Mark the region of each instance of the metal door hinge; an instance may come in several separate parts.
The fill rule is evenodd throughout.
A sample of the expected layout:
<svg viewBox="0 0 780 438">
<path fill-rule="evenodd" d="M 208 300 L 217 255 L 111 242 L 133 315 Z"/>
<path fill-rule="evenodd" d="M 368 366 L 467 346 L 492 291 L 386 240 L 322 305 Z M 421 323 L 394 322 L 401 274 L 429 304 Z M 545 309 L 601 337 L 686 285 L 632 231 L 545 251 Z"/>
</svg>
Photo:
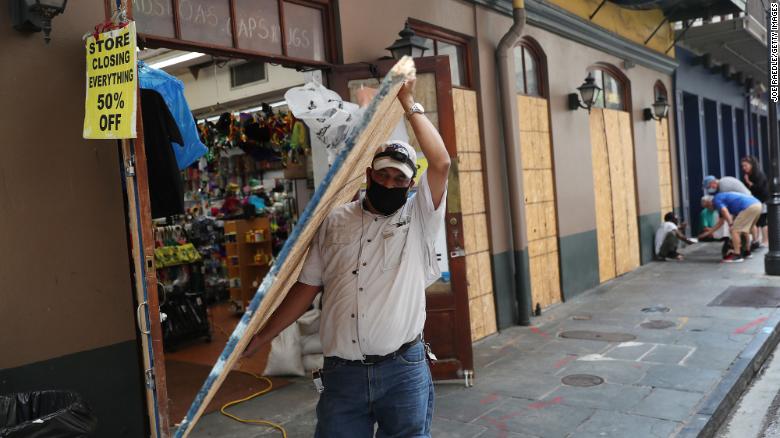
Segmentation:
<svg viewBox="0 0 780 438">
<path fill-rule="evenodd" d="M 125 172 L 126 176 L 130 177 L 135 176 L 135 156 L 131 154 L 130 158 L 126 159 L 125 162 Z"/>
<path fill-rule="evenodd" d="M 145 384 L 148 389 L 155 389 L 155 377 L 154 370 L 150 368 L 145 370 Z"/>
</svg>

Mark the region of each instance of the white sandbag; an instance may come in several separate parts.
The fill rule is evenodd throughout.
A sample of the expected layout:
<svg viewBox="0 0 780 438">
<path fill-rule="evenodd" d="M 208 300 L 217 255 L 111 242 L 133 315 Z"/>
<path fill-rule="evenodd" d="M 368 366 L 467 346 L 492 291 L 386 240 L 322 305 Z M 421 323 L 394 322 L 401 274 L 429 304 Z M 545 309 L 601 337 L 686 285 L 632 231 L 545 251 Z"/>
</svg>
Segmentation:
<svg viewBox="0 0 780 438">
<path fill-rule="evenodd" d="M 324 364 L 324 354 L 312 354 L 308 355 L 303 355 L 303 364 L 306 371 L 317 370 L 323 368 Z"/>
<path fill-rule="evenodd" d="M 272 341 L 271 350 L 265 370 L 263 374 L 267 376 L 302 376 L 306 375 L 302 360 L 301 343 L 301 338 L 298 326 L 297 324 L 293 324 L 283 331 Z"/>
<path fill-rule="evenodd" d="M 301 351 L 303 355 L 323 353 L 322 343 L 318 332 L 317 333 L 310 335 L 302 337 L 301 347 Z"/>
<path fill-rule="evenodd" d="M 313 304 L 313 309 L 306 312 L 299 318 L 297 322 L 299 326 L 301 335 L 304 336 L 315 334 L 319 332 L 320 317 L 321 313 L 320 306 L 320 301 L 321 293 L 315 297 Z"/>
<path fill-rule="evenodd" d="M 321 311 L 318 309 L 313 309 L 308 311 L 301 316 L 297 322 L 302 336 L 306 336 L 319 333 L 320 317 Z"/>
</svg>

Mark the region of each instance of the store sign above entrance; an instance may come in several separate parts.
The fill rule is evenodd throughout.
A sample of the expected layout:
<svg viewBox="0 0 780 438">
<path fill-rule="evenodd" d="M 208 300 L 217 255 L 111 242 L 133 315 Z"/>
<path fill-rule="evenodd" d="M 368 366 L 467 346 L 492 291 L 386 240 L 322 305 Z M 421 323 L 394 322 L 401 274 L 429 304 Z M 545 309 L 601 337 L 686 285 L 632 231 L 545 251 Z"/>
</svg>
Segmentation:
<svg viewBox="0 0 780 438">
<path fill-rule="evenodd" d="M 201 51 L 206 50 L 230 52 L 246 56 L 255 55 L 289 59 L 316 64 L 329 62 L 327 42 L 329 2 L 325 0 L 282 1 L 278 0 L 177 0 L 134 0 L 133 5 L 133 17 L 138 24 L 138 30 L 149 42 L 159 41 L 158 45 L 169 47 L 171 42 L 179 47 Z"/>
<path fill-rule="evenodd" d="M 136 137 L 136 105 L 137 85 L 136 62 L 136 34 L 135 23 L 131 21 L 123 28 L 89 36 L 86 40 L 86 89 L 85 112 L 83 135 L 84 139 L 123 139 Z"/>
</svg>

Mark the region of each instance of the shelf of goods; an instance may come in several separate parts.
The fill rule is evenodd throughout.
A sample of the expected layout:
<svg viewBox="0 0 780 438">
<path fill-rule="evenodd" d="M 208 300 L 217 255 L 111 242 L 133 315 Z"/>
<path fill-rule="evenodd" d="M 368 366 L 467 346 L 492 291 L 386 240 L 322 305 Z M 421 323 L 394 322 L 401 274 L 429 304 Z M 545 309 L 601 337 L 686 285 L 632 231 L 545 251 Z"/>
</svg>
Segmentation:
<svg viewBox="0 0 780 438">
<path fill-rule="evenodd" d="M 268 271 L 272 257 L 272 244 L 269 217 L 262 216 L 251 219 L 226 221 L 224 225 L 225 235 L 225 242 L 230 290 L 230 298 L 233 309 L 237 312 L 243 312 L 255 293 L 260 283 Z"/>
</svg>

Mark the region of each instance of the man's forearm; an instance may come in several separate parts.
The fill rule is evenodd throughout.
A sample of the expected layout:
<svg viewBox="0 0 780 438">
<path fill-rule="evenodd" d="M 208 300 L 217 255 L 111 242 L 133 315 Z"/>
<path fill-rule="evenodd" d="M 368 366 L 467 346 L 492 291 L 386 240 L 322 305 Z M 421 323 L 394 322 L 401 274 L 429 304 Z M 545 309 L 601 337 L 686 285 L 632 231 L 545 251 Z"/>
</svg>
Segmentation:
<svg viewBox="0 0 780 438">
<path fill-rule="evenodd" d="M 290 290 L 288 294 L 283 301 L 269 319 L 265 326 L 256 334 L 256 344 L 261 345 L 271 341 L 282 331 L 297 320 L 307 311 L 314 299 L 317 293 L 322 288 L 296 282 Z"/>
<path fill-rule="evenodd" d="M 428 169 L 435 170 L 446 174 L 449 170 L 450 164 L 450 157 L 441 136 L 434 126 L 427 117 L 420 115 L 413 115 L 409 120 L 415 135 L 419 143 L 421 149 L 428 162 Z"/>
</svg>

